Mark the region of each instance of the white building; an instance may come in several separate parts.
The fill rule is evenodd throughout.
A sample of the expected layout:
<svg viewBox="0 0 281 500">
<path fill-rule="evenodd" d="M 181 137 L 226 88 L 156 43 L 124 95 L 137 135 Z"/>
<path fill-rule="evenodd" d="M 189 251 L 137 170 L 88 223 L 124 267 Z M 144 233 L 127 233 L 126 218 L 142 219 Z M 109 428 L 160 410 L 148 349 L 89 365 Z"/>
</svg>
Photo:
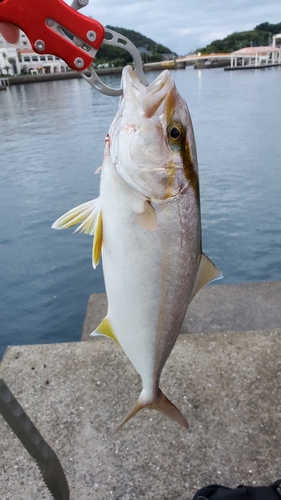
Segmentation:
<svg viewBox="0 0 281 500">
<path fill-rule="evenodd" d="M 56 73 L 68 71 L 70 69 L 64 61 L 58 57 L 47 54 L 38 54 L 32 50 L 32 48 L 28 38 L 23 32 L 20 32 L 20 37 L 18 43 L 13 45 L 8 43 L 0 33 L 0 74 L 6 75 L 9 74 L 11 75 L 23 73 Z"/>
<path fill-rule="evenodd" d="M 52 55 L 44 54 L 39 54 L 35 53 L 32 49 L 26 49 L 20 50 L 18 52 L 20 71 L 25 73 L 28 72 L 32 74 L 36 74 L 39 73 L 43 74 L 48 73 L 55 73 L 64 72 L 70 69 L 68 66 L 63 60 L 58 57 Z"/>
<path fill-rule="evenodd" d="M 281 47 L 281 34 L 277 34 L 273 36 L 273 41 L 272 43 L 273 47 Z"/>
</svg>

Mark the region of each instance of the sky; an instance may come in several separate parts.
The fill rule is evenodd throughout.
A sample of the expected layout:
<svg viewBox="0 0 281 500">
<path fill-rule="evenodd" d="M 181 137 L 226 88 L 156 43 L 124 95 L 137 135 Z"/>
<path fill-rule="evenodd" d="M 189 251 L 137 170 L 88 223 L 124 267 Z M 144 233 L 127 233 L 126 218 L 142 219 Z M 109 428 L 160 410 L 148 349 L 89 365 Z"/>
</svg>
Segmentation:
<svg viewBox="0 0 281 500">
<path fill-rule="evenodd" d="M 168 0 L 89 0 L 89 4 L 80 11 L 84 14 L 91 16 L 104 25 L 111 25 L 134 30 L 168 47 L 179 55 L 184 55 L 198 48 L 203 47 L 215 39 L 221 39 L 235 31 L 243 31 L 252 29 L 257 25 L 263 22 L 277 23 L 281 22 L 281 0 L 275 0 Z"/>
</svg>

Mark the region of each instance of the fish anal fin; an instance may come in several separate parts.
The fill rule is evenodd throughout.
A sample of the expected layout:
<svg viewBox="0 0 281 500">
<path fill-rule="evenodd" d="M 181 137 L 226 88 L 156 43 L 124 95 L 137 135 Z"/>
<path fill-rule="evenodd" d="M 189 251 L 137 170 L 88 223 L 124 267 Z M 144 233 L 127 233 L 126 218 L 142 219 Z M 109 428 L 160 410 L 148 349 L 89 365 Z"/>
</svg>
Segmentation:
<svg viewBox="0 0 281 500">
<path fill-rule="evenodd" d="M 155 231 L 157 227 L 157 218 L 156 213 L 150 202 L 147 199 L 143 204 L 143 208 L 141 212 L 134 212 L 134 219 L 136 223 L 144 229 L 151 231 Z"/>
<path fill-rule="evenodd" d="M 114 432 L 116 432 L 137 413 L 144 408 L 155 409 L 187 429 L 189 428 L 189 424 L 178 408 L 168 399 L 159 388 L 157 394 L 152 402 L 146 403 L 142 401 L 142 393 L 141 395 L 132 409 L 121 423 Z"/>
<path fill-rule="evenodd" d="M 92 260 L 92 264 L 95 269 L 98 264 L 100 259 L 103 241 L 103 229 L 102 212 L 100 211 L 98 215 L 95 231 L 93 245 Z"/>
<path fill-rule="evenodd" d="M 215 280 L 223 278 L 222 274 L 216 267 L 210 259 L 203 253 L 202 253 L 194 287 L 191 300 L 192 300 L 202 287 L 208 283 Z"/>
<path fill-rule="evenodd" d="M 107 316 L 104 319 L 98 326 L 90 335 L 91 336 L 99 336 L 99 335 L 108 337 L 109 338 L 114 341 L 119 345 L 120 345 L 114 332 L 110 322 Z"/>
</svg>

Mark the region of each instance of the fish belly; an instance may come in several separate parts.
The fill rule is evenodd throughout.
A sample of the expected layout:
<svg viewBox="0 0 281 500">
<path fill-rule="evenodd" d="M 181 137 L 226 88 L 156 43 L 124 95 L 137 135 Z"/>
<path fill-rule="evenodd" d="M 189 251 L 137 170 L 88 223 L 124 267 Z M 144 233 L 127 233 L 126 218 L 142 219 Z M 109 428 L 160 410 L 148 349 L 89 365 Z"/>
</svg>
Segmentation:
<svg viewBox="0 0 281 500">
<path fill-rule="evenodd" d="M 108 302 L 108 317 L 115 334 L 124 351 L 142 378 L 144 388 L 149 394 L 158 387 L 161 371 L 172 349 L 180 330 L 192 293 L 198 267 L 200 252 L 200 235 L 199 210 L 194 200 L 186 194 L 178 197 L 172 201 L 153 204 L 157 215 L 157 227 L 155 231 L 146 230 L 135 221 L 133 208 L 135 200 L 141 196 L 127 185 L 120 176 L 111 176 L 107 174 L 102 176 L 101 187 L 103 222 L 103 246 L 102 255 L 104 276 Z"/>
</svg>

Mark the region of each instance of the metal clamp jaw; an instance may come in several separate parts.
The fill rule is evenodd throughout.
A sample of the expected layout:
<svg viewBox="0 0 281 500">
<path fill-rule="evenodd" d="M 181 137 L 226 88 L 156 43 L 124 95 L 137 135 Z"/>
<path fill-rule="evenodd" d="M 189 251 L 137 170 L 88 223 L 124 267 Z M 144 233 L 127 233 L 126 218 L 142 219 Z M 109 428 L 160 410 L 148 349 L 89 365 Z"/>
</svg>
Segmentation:
<svg viewBox="0 0 281 500">
<path fill-rule="evenodd" d="M 114 31 L 109 29 L 110 28 L 105 28 L 105 37 L 102 44 L 113 45 L 122 48 L 128 51 L 131 55 L 134 61 L 135 65 L 135 71 L 139 79 L 144 85 L 149 85 L 144 74 L 142 64 L 142 60 L 140 54 L 134 44 L 130 40 Z M 123 91 L 121 87 L 119 88 L 112 88 L 107 86 L 99 77 L 95 71 L 92 66 L 89 67 L 90 75 L 88 77 L 86 73 L 82 73 L 83 78 L 94 88 L 104 94 L 111 96 L 117 96 L 122 95 Z"/>
</svg>

